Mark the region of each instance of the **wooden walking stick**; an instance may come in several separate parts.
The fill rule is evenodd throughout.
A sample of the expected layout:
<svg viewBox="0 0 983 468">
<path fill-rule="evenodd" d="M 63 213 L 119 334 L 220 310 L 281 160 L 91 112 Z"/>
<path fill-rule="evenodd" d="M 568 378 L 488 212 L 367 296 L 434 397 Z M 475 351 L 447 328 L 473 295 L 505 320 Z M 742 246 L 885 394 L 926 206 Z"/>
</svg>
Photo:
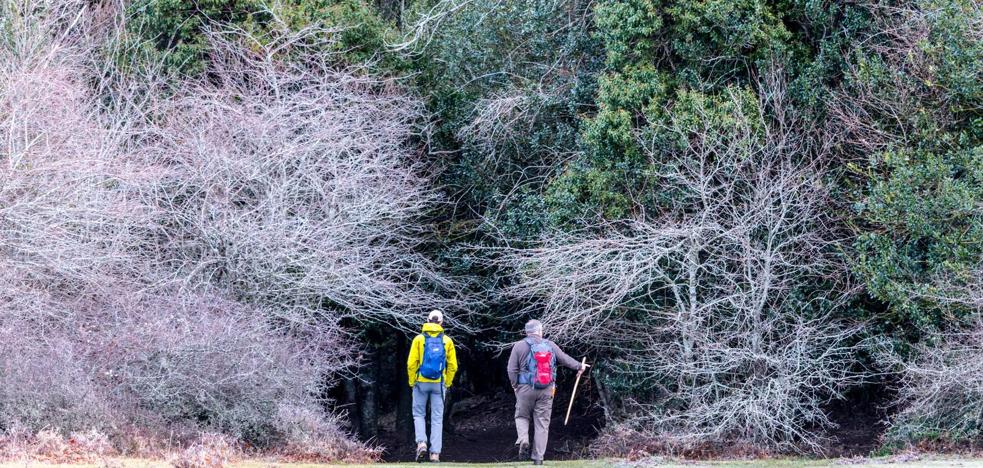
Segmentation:
<svg viewBox="0 0 983 468">
<path fill-rule="evenodd" d="M 578 373 L 573 390 L 564 422 L 564 425 L 567 425 L 569 419 L 576 393 L 579 382 L 580 379 L 584 370 L 586 370 L 585 365 L 586 361 L 586 357 L 583 357 L 581 364 L 581 371 Z"/>
</svg>

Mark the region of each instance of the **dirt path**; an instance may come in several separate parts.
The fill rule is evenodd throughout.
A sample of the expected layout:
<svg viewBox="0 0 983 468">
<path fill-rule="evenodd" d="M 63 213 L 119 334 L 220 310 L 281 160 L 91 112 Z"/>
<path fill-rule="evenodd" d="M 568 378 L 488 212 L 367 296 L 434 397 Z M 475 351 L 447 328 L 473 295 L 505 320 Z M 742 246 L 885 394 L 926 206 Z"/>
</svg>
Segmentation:
<svg viewBox="0 0 983 468">
<path fill-rule="evenodd" d="M 514 416 L 514 397 L 508 392 L 492 395 L 475 396 L 457 401 L 454 407 L 454 433 L 445 434 L 441 459 L 448 462 L 491 463 L 511 462 L 516 460 Z M 546 460 L 566 460 L 587 458 L 590 440 L 596 436 L 601 419 L 599 409 L 589 406 L 576 408 L 567 427 L 562 424 L 569 396 L 558 394 L 554 402 L 549 444 L 546 456 Z M 387 462 L 406 462 L 413 460 L 413 447 L 399 443 L 399 436 L 391 432 L 383 432 L 380 436 L 380 442 L 388 448 L 383 458 Z"/>
</svg>

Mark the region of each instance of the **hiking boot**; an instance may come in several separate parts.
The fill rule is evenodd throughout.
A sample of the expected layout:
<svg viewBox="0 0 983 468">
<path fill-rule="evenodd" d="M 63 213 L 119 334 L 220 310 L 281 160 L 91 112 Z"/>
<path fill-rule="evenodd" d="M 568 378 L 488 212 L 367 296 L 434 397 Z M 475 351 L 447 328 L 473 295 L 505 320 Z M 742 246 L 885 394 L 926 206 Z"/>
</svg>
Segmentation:
<svg viewBox="0 0 983 468">
<path fill-rule="evenodd" d="M 430 462 L 435 463 L 439 463 L 439 454 L 437 453 L 431 453 L 429 458 Z"/>
<path fill-rule="evenodd" d="M 543 460 L 533 460 L 533 465 L 540 466 L 538 465 L 543 465 Z"/>
<path fill-rule="evenodd" d="M 528 460 L 530 457 L 530 446 L 528 442 L 523 442 L 519 444 L 518 452 L 518 456 L 519 460 Z"/>
<path fill-rule="evenodd" d="M 416 449 L 416 460 L 419 464 L 423 462 L 427 453 L 427 444 L 424 442 L 419 442 Z"/>
</svg>

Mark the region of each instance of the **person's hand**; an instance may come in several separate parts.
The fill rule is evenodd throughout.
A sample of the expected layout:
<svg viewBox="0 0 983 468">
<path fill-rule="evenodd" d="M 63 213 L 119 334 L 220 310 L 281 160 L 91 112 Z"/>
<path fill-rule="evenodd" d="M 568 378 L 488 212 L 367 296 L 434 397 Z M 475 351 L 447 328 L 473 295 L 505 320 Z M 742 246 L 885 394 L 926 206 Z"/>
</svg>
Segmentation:
<svg viewBox="0 0 983 468">
<path fill-rule="evenodd" d="M 587 368 L 591 367 L 589 364 L 583 363 L 581 367 L 578 371 L 577 375 L 579 376 L 583 374 L 583 373 Z"/>
</svg>

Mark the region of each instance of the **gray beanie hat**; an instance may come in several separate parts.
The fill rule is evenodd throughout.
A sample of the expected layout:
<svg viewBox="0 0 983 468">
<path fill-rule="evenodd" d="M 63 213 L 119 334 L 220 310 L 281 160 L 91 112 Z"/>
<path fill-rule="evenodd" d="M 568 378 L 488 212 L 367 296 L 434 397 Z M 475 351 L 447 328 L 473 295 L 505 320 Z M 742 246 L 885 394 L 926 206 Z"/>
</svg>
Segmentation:
<svg viewBox="0 0 983 468">
<path fill-rule="evenodd" d="M 527 335 L 535 335 L 542 336 L 543 332 L 543 326 L 541 322 L 537 320 L 533 319 L 528 321 L 525 325 L 524 330 Z"/>
</svg>

